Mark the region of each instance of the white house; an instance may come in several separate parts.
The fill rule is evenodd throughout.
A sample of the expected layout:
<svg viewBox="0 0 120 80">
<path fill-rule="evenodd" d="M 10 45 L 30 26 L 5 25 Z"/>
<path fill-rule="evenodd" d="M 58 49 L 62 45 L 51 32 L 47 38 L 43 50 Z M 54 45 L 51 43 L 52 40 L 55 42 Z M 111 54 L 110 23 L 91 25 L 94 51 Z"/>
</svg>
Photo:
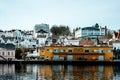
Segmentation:
<svg viewBox="0 0 120 80">
<path fill-rule="evenodd" d="M 15 60 L 15 46 L 12 44 L 8 44 L 0 43 L 0 60 Z"/>
<path fill-rule="evenodd" d="M 113 44 L 113 48 L 120 49 L 120 41 L 114 41 Z"/>
<path fill-rule="evenodd" d="M 81 28 L 76 31 L 75 32 L 75 38 L 77 38 L 89 36 L 89 37 L 94 39 L 94 38 L 98 37 L 102 37 L 106 35 L 107 31 L 107 27 L 104 28 L 100 27 L 99 28 L 95 27 L 83 27 L 85 28 Z"/>
<path fill-rule="evenodd" d="M 49 25 L 47 24 L 37 24 L 36 26 L 35 24 L 34 31 L 34 35 L 35 37 L 38 41 L 39 47 L 42 46 L 44 46 L 47 39 L 50 35 Z"/>
<path fill-rule="evenodd" d="M 28 48 L 30 48 L 31 47 L 30 42 L 28 39 L 26 39 L 20 43 L 21 45 L 22 46 Z"/>
<path fill-rule="evenodd" d="M 15 30 L 13 33 L 13 37 L 17 39 L 15 40 L 21 40 L 22 38 L 21 30 Z"/>
<path fill-rule="evenodd" d="M 57 42 L 57 43 L 65 45 L 77 45 L 75 46 L 79 45 L 79 40 L 77 39 L 68 39 L 67 36 L 60 36 L 60 37 Z"/>
<path fill-rule="evenodd" d="M 5 37 L 13 37 L 13 31 L 5 31 Z"/>
<path fill-rule="evenodd" d="M 3 38 L 0 37 L 0 43 L 5 43 L 5 40 L 4 42 Z"/>
</svg>

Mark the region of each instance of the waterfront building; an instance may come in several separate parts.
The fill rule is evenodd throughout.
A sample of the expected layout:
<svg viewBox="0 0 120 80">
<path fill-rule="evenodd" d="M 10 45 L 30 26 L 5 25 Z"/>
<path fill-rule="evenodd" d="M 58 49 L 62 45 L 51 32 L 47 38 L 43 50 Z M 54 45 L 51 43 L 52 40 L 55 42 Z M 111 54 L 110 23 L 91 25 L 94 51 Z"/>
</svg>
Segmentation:
<svg viewBox="0 0 120 80">
<path fill-rule="evenodd" d="M 84 46 L 73 46 L 69 45 L 71 46 L 56 45 L 53 45 L 49 46 L 45 46 L 43 50 L 40 50 L 41 57 L 42 55 L 44 58 L 44 60 L 66 60 L 70 61 L 79 60 L 102 60 L 109 61 L 113 60 L 113 51 L 112 53 L 113 47 L 111 46 L 95 46 L 91 45 L 93 46 L 88 45 Z"/>
<path fill-rule="evenodd" d="M 15 45 L 11 44 L 8 44 L 0 43 L 0 60 L 15 60 Z"/>
</svg>

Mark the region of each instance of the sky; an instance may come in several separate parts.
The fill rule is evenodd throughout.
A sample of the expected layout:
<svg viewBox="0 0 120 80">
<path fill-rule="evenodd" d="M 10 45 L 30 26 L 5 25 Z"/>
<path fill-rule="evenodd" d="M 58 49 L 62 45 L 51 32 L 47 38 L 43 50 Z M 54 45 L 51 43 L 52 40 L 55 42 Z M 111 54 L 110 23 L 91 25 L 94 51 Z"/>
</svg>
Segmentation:
<svg viewBox="0 0 120 80">
<path fill-rule="evenodd" d="M 112 30 L 116 30 L 120 29 L 120 0 L 0 0 L 0 29 L 5 30 L 17 29 L 26 30 L 33 30 L 34 26 L 37 24 L 39 24 L 44 23 L 49 24 L 50 28 L 53 25 L 65 25 L 70 27 L 70 29 L 73 29 L 77 27 L 88 27 L 93 25 L 96 23 L 103 27 L 106 26 L 110 29 Z"/>
</svg>

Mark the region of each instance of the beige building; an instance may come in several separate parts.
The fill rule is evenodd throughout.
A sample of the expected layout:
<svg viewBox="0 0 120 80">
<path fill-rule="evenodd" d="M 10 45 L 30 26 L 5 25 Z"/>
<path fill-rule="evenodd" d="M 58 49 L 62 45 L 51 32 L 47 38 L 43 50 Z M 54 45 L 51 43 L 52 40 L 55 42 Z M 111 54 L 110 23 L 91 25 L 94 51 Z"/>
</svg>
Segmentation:
<svg viewBox="0 0 120 80">
<path fill-rule="evenodd" d="M 0 43 L 0 60 L 15 60 L 15 45 L 11 44 L 8 44 Z"/>
</svg>

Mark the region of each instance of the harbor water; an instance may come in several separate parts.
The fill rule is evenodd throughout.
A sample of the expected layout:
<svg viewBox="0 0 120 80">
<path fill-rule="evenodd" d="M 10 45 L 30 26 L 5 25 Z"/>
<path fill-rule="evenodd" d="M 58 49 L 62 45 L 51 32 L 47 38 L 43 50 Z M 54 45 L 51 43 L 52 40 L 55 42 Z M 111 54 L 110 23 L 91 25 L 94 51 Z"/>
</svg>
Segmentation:
<svg viewBox="0 0 120 80">
<path fill-rule="evenodd" d="M 120 66 L 114 65 L 116 66 L 110 65 L 85 65 L 87 66 L 80 64 L 82 65 L 77 64 L 79 65 L 53 65 L 37 64 L 0 64 L 0 80 L 120 80 L 120 68 L 119 68 Z"/>
</svg>

